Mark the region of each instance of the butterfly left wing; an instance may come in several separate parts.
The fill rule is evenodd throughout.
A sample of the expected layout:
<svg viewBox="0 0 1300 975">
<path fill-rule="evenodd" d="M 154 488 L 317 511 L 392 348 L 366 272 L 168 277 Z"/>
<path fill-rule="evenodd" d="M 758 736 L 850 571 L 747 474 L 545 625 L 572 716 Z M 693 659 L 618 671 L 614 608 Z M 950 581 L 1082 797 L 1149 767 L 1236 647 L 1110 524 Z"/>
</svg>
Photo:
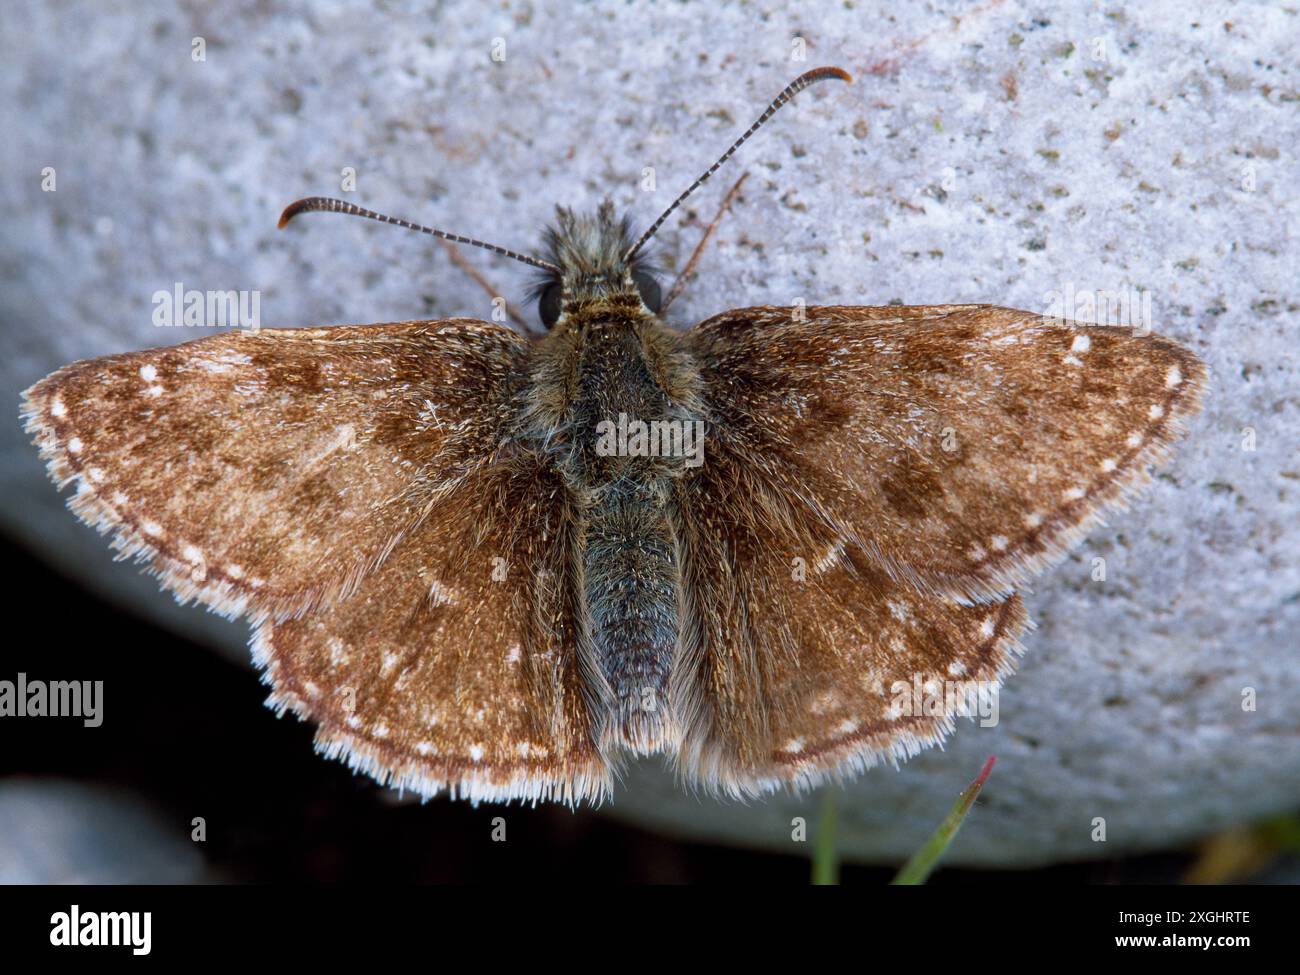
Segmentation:
<svg viewBox="0 0 1300 975">
<path fill-rule="evenodd" d="M 379 779 L 427 795 L 446 789 L 471 798 L 597 798 L 609 792 L 610 768 L 594 746 L 575 653 L 577 626 L 567 536 L 573 531 L 566 493 L 548 466 L 509 436 L 520 385 L 526 381 L 526 340 L 500 326 L 469 320 L 229 333 L 183 345 L 86 361 L 58 371 L 28 390 L 24 409 L 56 482 L 76 481 L 73 510 L 113 538 L 121 553 L 145 558 L 167 588 L 231 615 L 248 614 L 257 625 L 252 651 L 273 689 L 269 704 L 318 722 L 318 747 Z"/>
<path fill-rule="evenodd" d="M 972 605 L 899 583 L 788 498 L 758 496 L 752 460 L 715 441 L 704 465 L 677 485 L 682 573 L 691 583 L 683 646 L 670 695 L 683 735 L 677 763 L 684 776 L 700 785 L 740 796 L 761 794 L 783 784 L 807 786 L 885 761 L 896 762 L 943 740 L 952 731 L 956 717 L 973 717 L 1012 671 L 1027 618 L 1018 595 Z"/>
<path fill-rule="evenodd" d="M 686 333 L 711 395 L 712 437 L 751 457 L 766 489 L 800 498 L 898 580 L 958 598 L 995 599 L 1063 555 L 1102 514 L 1145 484 L 1198 407 L 1207 372 L 1198 356 L 1169 339 L 1120 327 L 1091 326 L 993 306 L 752 308 L 723 313 Z"/>
</svg>

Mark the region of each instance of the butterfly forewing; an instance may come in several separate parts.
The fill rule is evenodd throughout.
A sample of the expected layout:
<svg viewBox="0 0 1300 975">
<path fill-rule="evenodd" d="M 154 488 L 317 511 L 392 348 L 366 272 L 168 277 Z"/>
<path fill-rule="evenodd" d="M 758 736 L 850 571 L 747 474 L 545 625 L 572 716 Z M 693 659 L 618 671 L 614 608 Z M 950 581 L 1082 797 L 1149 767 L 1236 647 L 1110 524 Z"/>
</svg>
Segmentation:
<svg viewBox="0 0 1300 975">
<path fill-rule="evenodd" d="M 689 336 L 712 397 L 717 437 L 749 455 L 773 492 L 801 495 L 829 524 L 898 579 L 942 593 L 980 600 L 1002 594 L 1064 553 L 1106 509 L 1146 482 L 1198 404 L 1206 373 L 1198 357 L 1172 341 L 1126 328 L 1090 326 L 992 306 L 756 308 L 729 312 L 702 323 Z"/>
<path fill-rule="evenodd" d="M 61 369 L 27 390 L 23 412 L 56 481 L 76 481 L 72 505 L 81 518 L 111 536 L 120 552 L 142 558 L 180 598 L 195 598 L 229 615 L 296 612 L 349 592 L 420 518 L 427 506 L 493 457 L 526 342 L 505 328 L 469 319 L 367 326 L 229 333 L 182 345 L 85 361 Z"/>
</svg>

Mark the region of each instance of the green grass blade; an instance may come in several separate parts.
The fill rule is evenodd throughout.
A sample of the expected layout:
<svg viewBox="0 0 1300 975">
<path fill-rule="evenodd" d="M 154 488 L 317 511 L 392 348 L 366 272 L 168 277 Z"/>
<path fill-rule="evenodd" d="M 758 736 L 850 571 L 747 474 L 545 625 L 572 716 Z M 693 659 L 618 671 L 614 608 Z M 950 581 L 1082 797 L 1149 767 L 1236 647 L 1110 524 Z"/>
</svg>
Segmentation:
<svg viewBox="0 0 1300 975">
<path fill-rule="evenodd" d="M 992 770 L 996 758 L 990 756 L 976 779 L 962 792 L 953 808 L 938 828 L 916 854 L 902 868 L 892 882 L 896 885 L 918 885 L 924 883 L 955 836 Z"/>
<path fill-rule="evenodd" d="M 812 885 L 839 885 L 839 862 L 836 850 L 836 833 L 837 817 L 835 801 L 835 789 L 829 786 L 825 791 L 820 819 L 813 852 L 812 871 Z"/>
</svg>

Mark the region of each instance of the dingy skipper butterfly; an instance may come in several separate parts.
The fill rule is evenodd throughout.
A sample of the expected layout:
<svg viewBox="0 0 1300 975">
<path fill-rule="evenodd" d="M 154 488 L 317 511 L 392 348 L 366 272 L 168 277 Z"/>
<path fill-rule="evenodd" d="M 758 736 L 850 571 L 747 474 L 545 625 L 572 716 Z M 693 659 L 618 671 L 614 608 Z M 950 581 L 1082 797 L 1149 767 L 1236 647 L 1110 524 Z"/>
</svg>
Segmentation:
<svg viewBox="0 0 1300 975">
<path fill-rule="evenodd" d="M 280 221 L 317 209 L 366 216 L 491 250 L 539 269 L 538 304 L 545 333 L 533 337 L 473 319 L 229 333 L 173 347 L 94 359 L 62 368 L 27 390 L 23 413 L 56 483 L 74 484 L 73 511 L 151 569 L 174 595 L 253 622 L 253 655 L 271 689 L 270 705 L 316 723 L 319 750 L 393 786 L 478 800 L 600 800 L 626 756 L 665 753 L 686 782 L 737 796 L 811 783 L 910 755 L 944 738 L 977 690 L 995 688 L 1012 669 L 1027 618 L 1016 588 L 1075 545 L 1103 512 L 1143 485 L 1197 408 L 1206 370 L 1195 354 L 1168 339 L 991 306 L 741 308 L 678 331 L 660 318 L 660 288 L 642 250 L 663 221 L 796 92 L 845 72 L 821 67 L 794 80 L 739 139 L 638 238 L 607 202 L 589 216 L 560 209 L 543 260 L 319 197 L 293 203 Z M 901 706 L 898 688 L 924 687 L 934 707 Z"/>
</svg>

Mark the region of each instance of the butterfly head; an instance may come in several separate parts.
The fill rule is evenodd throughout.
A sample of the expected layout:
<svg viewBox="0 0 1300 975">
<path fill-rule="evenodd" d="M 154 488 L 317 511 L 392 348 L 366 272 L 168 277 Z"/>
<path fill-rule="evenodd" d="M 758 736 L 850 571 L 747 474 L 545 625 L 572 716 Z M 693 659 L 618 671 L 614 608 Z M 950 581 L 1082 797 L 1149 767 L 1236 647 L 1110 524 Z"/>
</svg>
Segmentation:
<svg viewBox="0 0 1300 975">
<path fill-rule="evenodd" d="M 616 217 L 612 202 L 605 200 L 593 215 L 579 215 L 561 206 L 556 225 L 548 230 L 546 240 L 549 261 L 480 240 L 398 219 L 338 199 L 310 197 L 294 202 L 283 211 L 278 225 L 282 228 L 298 214 L 315 211 L 338 212 L 384 222 L 435 236 L 451 242 L 479 247 L 539 269 L 544 273 L 534 289 L 542 322 L 548 330 L 578 312 L 617 311 L 626 314 L 658 315 L 662 306 L 661 291 L 653 270 L 641 251 L 674 211 L 737 151 L 741 145 L 798 92 L 812 84 L 829 79 L 851 81 L 849 74 L 836 66 L 809 70 L 790 83 L 770 104 L 763 114 L 635 240 L 627 218 Z"/>
<path fill-rule="evenodd" d="M 550 329 L 562 319 L 581 311 L 611 307 L 627 311 L 657 314 L 661 305 L 661 290 L 653 268 L 645 256 L 630 255 L 634 242 L 628 217 L 617 217 L 611 201 L 605 200 L 593 214 L 581 214 L 558 206 L 556 224 L 547 230 L 545 240 L 547 262 L 551 265 L 537 282 L 533 291 L 543 325 Z"/>
</svg>

